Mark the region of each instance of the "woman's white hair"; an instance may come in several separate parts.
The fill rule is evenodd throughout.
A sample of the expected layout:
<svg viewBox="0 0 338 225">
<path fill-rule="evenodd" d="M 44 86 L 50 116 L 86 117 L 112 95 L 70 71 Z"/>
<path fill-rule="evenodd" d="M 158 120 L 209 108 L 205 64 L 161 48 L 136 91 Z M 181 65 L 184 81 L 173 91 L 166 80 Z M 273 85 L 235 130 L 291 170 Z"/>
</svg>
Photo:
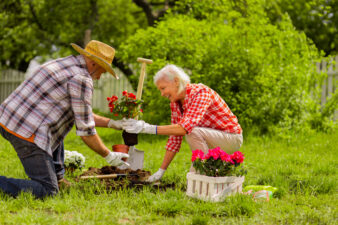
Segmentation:
<svg viewBox="0 0 338 225">
<path fill-rule="evenodd" d="M 159 71 L 156 73 L 153 79 L 155 84 L 160 80 L 164 78 L 168 80 L 169 81 L 175 81 L 173 80 L 177 77 L 179 80 L 179 84 L 178 93 L 180 93 L 184 90 L 186 85 L 189 83 L 190 83 L 190 77 L 184 72 L 182 68 L 178 67 L 175 65 L 169 64 L 164 67 Z"/>
</svg>

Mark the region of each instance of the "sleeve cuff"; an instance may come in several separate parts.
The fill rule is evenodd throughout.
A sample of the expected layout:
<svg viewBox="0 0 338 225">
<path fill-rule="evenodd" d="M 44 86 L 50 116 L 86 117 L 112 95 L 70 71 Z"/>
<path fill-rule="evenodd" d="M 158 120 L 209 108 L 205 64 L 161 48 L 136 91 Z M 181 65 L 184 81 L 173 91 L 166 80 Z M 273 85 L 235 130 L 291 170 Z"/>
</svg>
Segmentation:
<svg viewBox="0 0 338 225">
<path fill-rule="evenodd" d="M 96 134 L 97 133 L 95 127 L 94 129 L 82 130 L 76 130 L 76 135 L 79 136 L 91 136 Z"/>
</svg>

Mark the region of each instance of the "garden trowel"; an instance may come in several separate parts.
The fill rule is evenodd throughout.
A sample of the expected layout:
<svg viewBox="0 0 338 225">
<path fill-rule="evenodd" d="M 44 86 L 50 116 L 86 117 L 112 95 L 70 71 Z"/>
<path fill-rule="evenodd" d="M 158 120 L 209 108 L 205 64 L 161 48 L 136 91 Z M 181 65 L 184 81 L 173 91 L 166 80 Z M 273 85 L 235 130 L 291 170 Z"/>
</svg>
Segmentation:
<svg viewBox="0 0 338 225">
<path fill-rule="evenodd" d="M 130 165 L 130 168 L 133 170 L 143 169 L 144 155 L 144 151 L 139 150 L 134 147 L 136 146 L 129 146 L 129 153 L 128 151 L 129 157 L 127 161 Z M 138 62 L 142 63 L 141 67 L 141 71 L 139 79 L 136 97 L 136 99 L 141 99 L 143 86 L 144 81 L 146 72 L 146 64 L 152 64 L 153 61 L 149 59 L 141 58 L 137 58 L 137 62 Z M 134 119 L 138 119 L 137 117 Z"/>
</svg>

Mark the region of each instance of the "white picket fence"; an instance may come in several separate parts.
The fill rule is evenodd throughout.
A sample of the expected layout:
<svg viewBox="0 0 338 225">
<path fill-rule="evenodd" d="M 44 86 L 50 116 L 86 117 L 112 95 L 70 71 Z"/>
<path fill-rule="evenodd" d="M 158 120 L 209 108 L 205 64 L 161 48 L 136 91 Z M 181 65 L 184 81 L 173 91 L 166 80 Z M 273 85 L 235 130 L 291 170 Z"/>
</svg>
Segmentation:
<svg viewBox="0 0 338 225">
<path fill-rule="evenodd" d="M 121 98 L 123 90 L 127 90 L 128 92 L 132 92 L 136 94 L 128 80 L 123 74 L 117 70 L 116 71 L 120 79 L 116 79 L 108 73 L 102 75 L 100 81 L 94 81 L 94 92 L 92 102 L 92 107 L 102 112 L 109 112 L 107 97 L 111 97 L 112 95 L 116 95 Z M 10 69 L 6 70 L 0 71 L 0 104 L 25 80 L 25 73 Z"/>
<path fill-rule="evenodd" d="M 114 78 L 109 74 L 103 74 L 100 80 L 94 82 L 94 92 L 92 102 L 93 109 L 97 109 L 102 112 L 108 112 L 109 110 L 106 98 L 113 95 L 118 95 L 116 96 L 121 97 L 123 89 L 124 90 L 135 93 L 127 78 L 123 74 L 123 73 L 117 70 L 120 79 L 118 80 Z M 316 64 L 318 73 L 323 72 L 327 73 L 327 77 L 321 85 L 322 87 L 321 100 L 321 104 L 325 105 L 327 98 L 331 96 L 335 92 L 337 87 L 338 73 L 338 56 L 336 56 L 328 63 L 325 61 Z M 19 72 L 15 70 L 4 70 L 0 72 L 0 103 L 4 101 L 7 96 L 25 79 L 25 73 Z M 338 120 L 338 111 L 336 109 L 334 118 Z"/>
<path fill-rule="evenodd" d="M 338 81 L 338 55 L 334 57 L 328 62 L 326 61 L 319 62 L 321 63 L 316 63 L 316 71 L 319 73 L 323 72 L 327 74 L 326 78 L 321 85 L 321 96 L 320 101 L 321 99 L 321 105 L 324 106 L 329 98 L 333 95 L 332 94 L 336 92 Z M 333 119 L 336 120 L 338 119 L 338 109 L 336 109 L 334 114 Z"/>
<path fill-rule="evenodd" d="M 102 112 L 109 112 L 107 97 L 112 97 L 110 96 L 115 95 L 119 97 L 119 98 L 122 97 L 122 93 L 125 89 L 126 90 L 135 94 L 136 96 L 136 92 L 133 89 L 126 76 L 122 73 L 115 69 L 116 73 L 118 74 L 119 78 L 118 80 L 108 73 L 101 76 L 100 80 L 96 81 L 94 81 L 94 90 L 92 102 L 92 107 Z"/>
<path fill-rule="evenodd" d="M 10 69 L 8 70 L 6 70 L 0 71 L 0 103 L 1 103 L 8 97 L 10 93 L 14 91 L 25 78 L 25 73 Z"/>
</svg>

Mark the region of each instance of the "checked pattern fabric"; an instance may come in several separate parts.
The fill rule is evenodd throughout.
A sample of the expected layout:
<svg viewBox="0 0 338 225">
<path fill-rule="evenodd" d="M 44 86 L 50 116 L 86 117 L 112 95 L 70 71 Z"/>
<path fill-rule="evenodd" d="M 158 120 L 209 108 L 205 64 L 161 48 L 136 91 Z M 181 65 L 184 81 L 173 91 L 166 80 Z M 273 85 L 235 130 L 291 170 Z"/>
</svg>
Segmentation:
<svg viewBox="0 0 338 225">
<path fill-rule="evenodd" d="M 34 136 L 33 142 L 39 147 L 52 155 L 53 151 L 60 145 L 66 135 L 72 128 L 75 122 L 77 135 L 82 136 L 92 135 L 96 134 L 94 118 L 91 107 L 91 103 L 93 88 L 93 82 L 87 69 L 85 61 L 82 55 L 78 55 L 57 59 L 46 63 L 41 66 L 12 93 L 0 106 L 0 124 L 12 133 L 16 134 L 24 138 L 28 138 Z"/>
<path fill-rule="evenodd" d="M 178 102 L 170 103 L 171 111 L 171 123 L 180 125 L 190 134 L 194 127 L 205 127 L 223 131 L 230 133 L 234 133 L 239 134 L 243 132 L 236 116 L 232 113 L 230 109 L 223 99 L 213 90 L 205 85 L 201 84 L 188 84 L 186 87 L 186 95 L 182 108 Z M 184 136 L 172 136 L 169 137 L 166 147 L 166 150 L 178 152 L 179 150 Z"/>
</svg>

